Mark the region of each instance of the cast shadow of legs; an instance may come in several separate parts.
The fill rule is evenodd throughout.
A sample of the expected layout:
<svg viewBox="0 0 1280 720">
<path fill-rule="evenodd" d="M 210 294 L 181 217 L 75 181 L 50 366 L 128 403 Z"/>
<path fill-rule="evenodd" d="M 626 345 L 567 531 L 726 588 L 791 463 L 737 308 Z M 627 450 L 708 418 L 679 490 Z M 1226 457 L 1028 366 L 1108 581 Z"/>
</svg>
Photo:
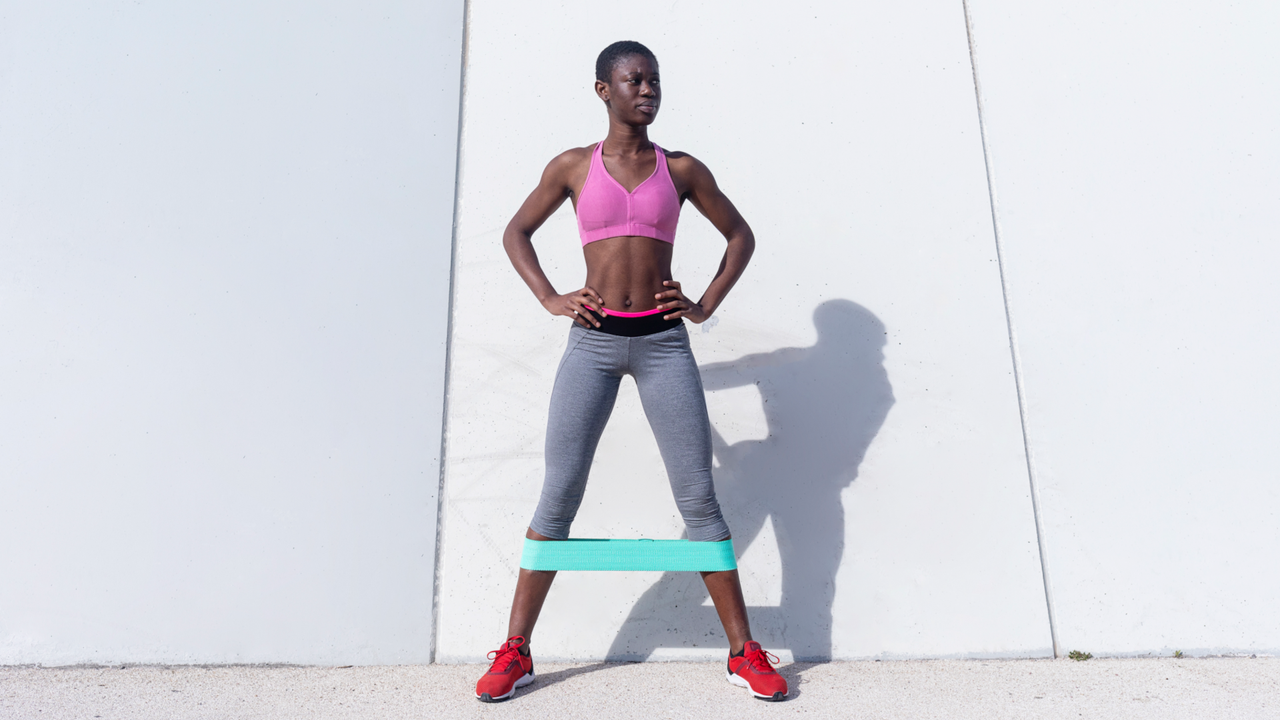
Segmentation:
<svg viewBox="0 0 1280 720">
<path fill-rule="evenodd" d="M 734 539 L 735 551 L 740 558 L 771 518 L 781 562 L 781 598 L 778 606 L 748 608 L 753 634 L 767 649 L 788 649 L 796 660 L 826 661 L 832 656 L 832 612 L 836 574 L 842 558 L 845 533 L 841 492 L 857 478 L 859 466 L 895 400 L 882 362 L 887 336 L 882 322 L 866 308 L 847 300 L 830 300 L 813 311 L 818 340 L 812 347 L 783 349 L 701 367 L 704 386 L 708 392 L 753 384 L 759 389 L 768 426 L 768 438 L 727 444 L 713 428 L 716 492 Z M 724 634 L 698 573 L 665 573 L 634 605 L 606 655 L 609 660 L 644 661 L 658 648 L 727 647 Z M 794 688 L 799 678 L 788 677 Z"/>
</svg>

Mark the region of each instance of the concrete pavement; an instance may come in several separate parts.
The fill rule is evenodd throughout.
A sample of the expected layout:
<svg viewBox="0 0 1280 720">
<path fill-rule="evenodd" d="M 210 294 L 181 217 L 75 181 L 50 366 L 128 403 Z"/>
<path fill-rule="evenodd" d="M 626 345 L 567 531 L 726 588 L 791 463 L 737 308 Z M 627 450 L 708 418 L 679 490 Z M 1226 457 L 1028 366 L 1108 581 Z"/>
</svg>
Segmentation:
<svg viewBox="0 0 1280 720">
<path fill-rule="evenodd" d="M 723 665 L 698 663 L 537 664 L 538 681 L 505 703 L 488 705 L 475 701 L 472 688 L 483 666 L 463 665 L 334 667 L 246 666 L 0 667 L 0 718 L 103 720 L 166 718 L 324 719 L 419 718 L 698 718 L 938 718 L 947 720 L 1017 718 L 1227 719 L 1280 718 L 1280 659 L 1274 658 L 1148 659 L 883 661 L 786 664 L 779 669 L 791 683 L 792 697 L 785 703 L 763 703 L 725 682 Z"/>
</svg>

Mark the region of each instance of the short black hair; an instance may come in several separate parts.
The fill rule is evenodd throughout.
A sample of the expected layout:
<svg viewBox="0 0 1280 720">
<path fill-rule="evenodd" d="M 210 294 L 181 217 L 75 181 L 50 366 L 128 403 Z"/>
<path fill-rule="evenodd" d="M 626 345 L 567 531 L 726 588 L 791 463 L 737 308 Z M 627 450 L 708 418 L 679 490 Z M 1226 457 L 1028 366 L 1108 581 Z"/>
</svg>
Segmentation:
<svg viewBox="0 0 1280 720">
<path fill-rule="evenodd" d="M 610 83 L 612 70 L 624 58 L 635 55 L 647 57 L 656 65 L 658 60 L 651 50 L 639 42 L 627 40 L 615 42 L 606 47 L 598 56 L 596 64 L 596 77 L 598 81 Z"/>
</svg>

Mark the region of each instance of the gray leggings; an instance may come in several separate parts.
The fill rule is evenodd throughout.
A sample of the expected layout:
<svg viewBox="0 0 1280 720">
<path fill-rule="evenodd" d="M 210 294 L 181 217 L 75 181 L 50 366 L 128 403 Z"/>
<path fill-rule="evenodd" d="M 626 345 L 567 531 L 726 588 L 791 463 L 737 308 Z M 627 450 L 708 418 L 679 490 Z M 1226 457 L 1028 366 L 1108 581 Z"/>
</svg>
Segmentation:
<svg viewBox="0 0 1280 720">
<path fill-rule="evenodd" d="M 582 499 L 597 445 L 613 408 L 622 376 L 629 373 L 635 378 L 643 406 L 663 458 L 675 500 L 685 522 L 690 541 L 721 541 L 731 536 L 715 495 L 711 471 L 712 451 L 709 420 L 700 377 L 684 323 L 674 328 L 638 337 L 622 337 L 574 325 L 557 373 L 550 405 L 545 452 L 546 474 L 540 500 L 529 528 L 551 539 L 566 539 Z"/>
</svg>

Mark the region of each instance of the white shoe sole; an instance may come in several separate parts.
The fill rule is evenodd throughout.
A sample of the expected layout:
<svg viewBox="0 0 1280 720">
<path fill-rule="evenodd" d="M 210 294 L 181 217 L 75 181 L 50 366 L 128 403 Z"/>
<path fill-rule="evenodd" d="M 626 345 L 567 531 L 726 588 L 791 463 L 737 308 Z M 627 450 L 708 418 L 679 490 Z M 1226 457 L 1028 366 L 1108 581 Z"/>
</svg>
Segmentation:
<svg viewBox="0 0 1280 720">
<path fill-rule="evenodd" d="M 768 695 L 757 693 L 744 678 L 732 673 L 726 672 L 726 678 L 729 683 L 739 687 L 747 688 L 755 698 L 771 701 L 778 701 L 787 696 L 788 693 L 777 693 L 773 695 Z"/>
<path fill-rule="evenodd" d="M 486 693 L 483 694 L 477 693 L 476 697 L 484 702 L 496 702 L 508 699 L 513 695 L 516 689 L 526 686 L 534 682 L 535 677 L 534 673 L 527 673 L 518 680 L 516 682 L 508 693 L 495 697 L 490 696 Z"/>
</svg>

